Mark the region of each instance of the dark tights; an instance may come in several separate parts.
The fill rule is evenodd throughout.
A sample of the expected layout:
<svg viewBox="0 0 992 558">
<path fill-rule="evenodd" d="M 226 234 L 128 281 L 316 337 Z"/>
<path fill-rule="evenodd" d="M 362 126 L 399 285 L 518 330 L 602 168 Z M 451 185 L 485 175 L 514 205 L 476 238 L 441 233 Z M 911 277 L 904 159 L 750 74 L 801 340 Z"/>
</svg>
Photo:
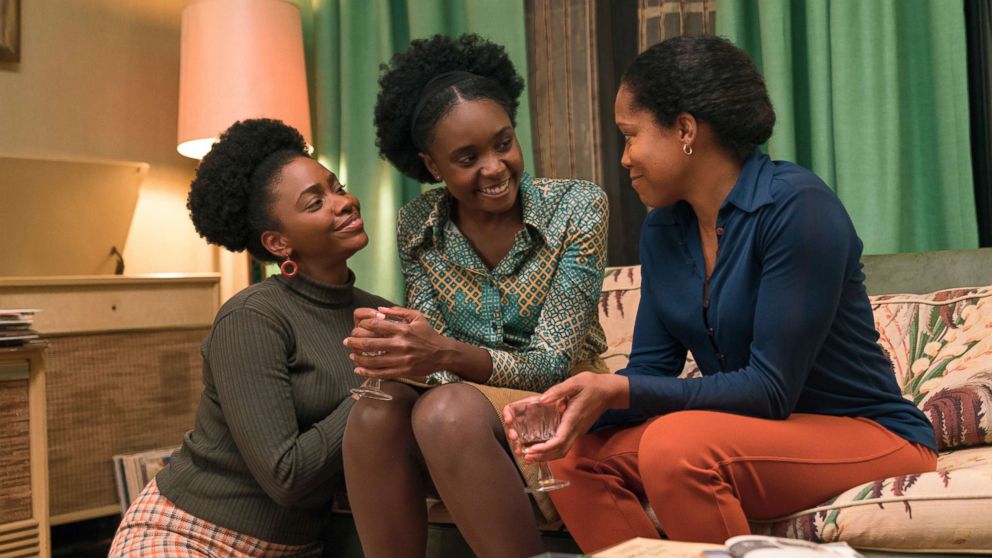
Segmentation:
<svg viewBox="0 0 992 558">
<path fill-rule="evenodd" d="M 383 382 L 383 389 L 395 397 L 392 401 L 360 400 L 351 411 L 344 439 L 344 464 L 348 495 L 366 558 L 391 557 L 423 557 L 426 551 L 427 521 L 425 498 L 436 491 L 476 555 L 483 558 L 497 557 L 518 558 L 535 555 L 544 551 L 535 516 L 518 471 L 510 455 L 501 422 L 489 401 L 475 387 L 459 384 L 449 384 L 421 392 L 405 383 Z"/>
</svg>

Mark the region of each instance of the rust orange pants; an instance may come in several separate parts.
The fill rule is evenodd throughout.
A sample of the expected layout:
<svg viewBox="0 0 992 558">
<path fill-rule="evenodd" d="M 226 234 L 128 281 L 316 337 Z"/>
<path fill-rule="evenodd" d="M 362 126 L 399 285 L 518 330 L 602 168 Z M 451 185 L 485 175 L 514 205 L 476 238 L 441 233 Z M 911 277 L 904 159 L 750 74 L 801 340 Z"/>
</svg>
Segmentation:
<svg viewBox="0 0 992 558">
<path fill-rule="evenodd" d="M 570 481 L 572 486 L 549 493 L 566 525 L 582 550 L 589 553 L 634 537 L 660 537 L 642 504 L 649 501 L 666 536 L 674 540 L 721 543 L 728 537 L 750 533 L 747 518 L 770 519 L 812 507 L 858 484 L 891 476 L 934 471 L 937 457 L 929 448 L 910 443 L 869 419 L 796 414 L 785 420 L 770 420 L 710 411 L 684 411 L 662 416 L 635 427 L 605 429 L 580 437 L 566 458 L 550 463 L 556 477 Z"/>
</svg>

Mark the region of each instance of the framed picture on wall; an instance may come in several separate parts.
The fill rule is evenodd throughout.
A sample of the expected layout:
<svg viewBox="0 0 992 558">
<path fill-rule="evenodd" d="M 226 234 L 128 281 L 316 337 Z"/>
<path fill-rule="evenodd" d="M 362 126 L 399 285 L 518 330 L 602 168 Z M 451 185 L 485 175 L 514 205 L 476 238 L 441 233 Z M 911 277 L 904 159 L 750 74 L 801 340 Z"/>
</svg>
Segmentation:
<svg viewBox="0 0 992 558">
<path fill-rule="evenodd" d="M 20 0 L 0 0 L 0 62 L 19 62 L 20 56 L 19 7 Z"/>
</svg>

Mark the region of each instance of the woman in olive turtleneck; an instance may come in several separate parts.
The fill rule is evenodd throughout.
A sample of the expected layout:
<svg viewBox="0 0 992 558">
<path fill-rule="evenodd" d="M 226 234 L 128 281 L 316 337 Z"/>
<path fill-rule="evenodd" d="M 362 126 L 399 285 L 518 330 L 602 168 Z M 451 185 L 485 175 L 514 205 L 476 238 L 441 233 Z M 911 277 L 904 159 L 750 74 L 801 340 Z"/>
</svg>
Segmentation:
<svg viewBox="0 0 992 558">
<path fill-rule="evenodd" d="M 354 288 L 354 275 L 347 267 L 347 259 L 368 244 L 356 197 L 347 192 L 334 174 L 309 156 L 303 137 L 296 130 L 277 121 L 260 119 L 236 123 L 223 134 L 199 166 L 187 202 L 195 229 L 210 242 L 236 252 L 245 249 L 258 260 L 281 262 L 281 274 L 244 289 L 222 306 L 202 347 L 204 388 L 193 428 L 169 463 L 130 505 L 114 540 L 110 556 L 320 556 L 318 532 L 342 472 L 341 440 L 353 401 L 348 390 L 360 384 L 341 340 L 352 332 L 354 308 L 392 305 L 388 301 Z"/>
</svg>

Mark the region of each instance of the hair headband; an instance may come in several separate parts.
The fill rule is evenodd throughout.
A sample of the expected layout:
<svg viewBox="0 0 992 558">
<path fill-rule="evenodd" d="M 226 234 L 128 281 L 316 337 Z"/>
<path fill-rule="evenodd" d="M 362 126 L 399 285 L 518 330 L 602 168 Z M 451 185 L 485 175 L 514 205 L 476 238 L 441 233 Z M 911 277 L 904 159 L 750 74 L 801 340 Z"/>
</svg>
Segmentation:
<svg viewBox="0 0 992 558">
<path fill-rule="evenodd" d="M 414 136 L 415 125 L 420 114 L 427 102 L 433 98 L 441 91 L 456 84 L 471 78 L 480 77 L 479 75 L 464 71 L 457 70 L 439 74 L 435 76 L 427 82 L 421 91 L 419 98 L 411 114 L 410 125 L 410 133 L 411 141 L 416 145 L 416 140 Z"/>
</svg>

